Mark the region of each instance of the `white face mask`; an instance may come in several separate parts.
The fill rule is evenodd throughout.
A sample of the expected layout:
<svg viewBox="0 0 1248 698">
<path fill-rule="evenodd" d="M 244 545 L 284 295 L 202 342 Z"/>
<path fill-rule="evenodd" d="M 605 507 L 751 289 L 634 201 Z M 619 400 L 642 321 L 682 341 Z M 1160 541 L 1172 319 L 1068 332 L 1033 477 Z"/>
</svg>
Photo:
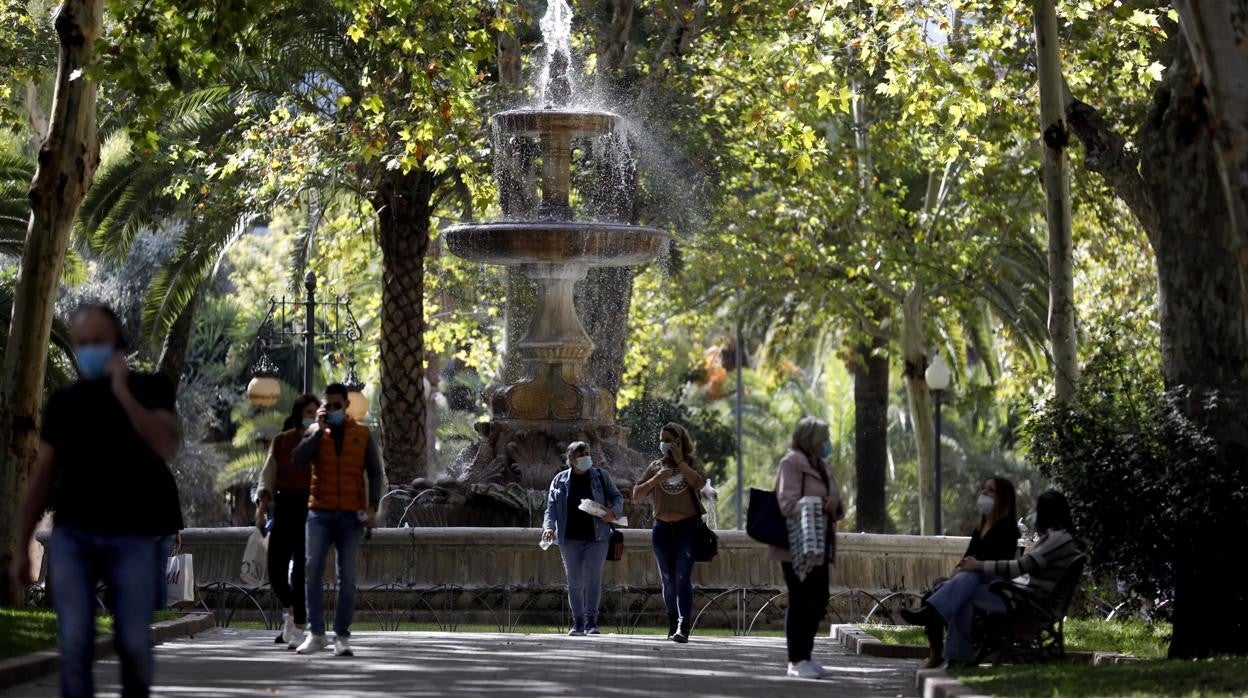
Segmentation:
<svg viewBox="0 0 1248 698">
<path fill-rule="evenodd" d="M 574 462 L 574 466 L 577 472 L 585 472 L 592 466 L 592 457 L 588 456 L 584 456 L 579 458 Z"/>
<path fill-rule="evenodd" d="M 990 496 L 981 494 L 977 500 L 977 506 L 980 513 L 986 516 L 992 512 L 995 506 L 995 499 Z"/>
</svg>

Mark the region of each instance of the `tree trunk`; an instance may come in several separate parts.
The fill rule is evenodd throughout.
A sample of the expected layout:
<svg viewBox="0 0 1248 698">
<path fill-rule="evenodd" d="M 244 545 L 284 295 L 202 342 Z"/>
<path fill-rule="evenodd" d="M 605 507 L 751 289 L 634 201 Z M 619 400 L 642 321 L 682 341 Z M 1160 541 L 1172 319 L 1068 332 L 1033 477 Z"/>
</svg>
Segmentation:
<svg viewBox="0 0 1248 698">
<path fill-rule="evenodd" d="M 99 162 L 99 146 L 96 122 L 96 86 L 85 74 L 93 59 L 93 48 L 100 32 L 103 0 L 65 0 L 58 9 L 55 22 L 60 47 L 56 84 L 47 136 L 39 151 L 38 164 L 30 192 L 32 211 L 22 258 L 0 384 L 0 522 L 3 567 L 6 571 L 17 539 L 20 501 L 38 444 L 38 423 L 55 300 L 73 223 Z M 0 582 L 0 599 L 10 600 L 17 591 L 9 588 L 8 574 Z"/>
<path fill-rule="evenodd" d="M 1216 132 L 1196 80 L 1190 55 L 1178 50 L 1153 116 L 1140 134 L 1141 173 L 1161 223 L 1153 242 L 1158 269 L 1163 368 L 1167 384 L 1189 390 L 1184 410 L 1188 417 L 1205 428 L 1218 445 L 1219 456 L 1241 470 L 1248 454 L 1248 433 L 1243 415 L 1248 391 L 1248 300 L 1243 292 L 1245 280 L 1235 253 L 1237 242 L 1231 235 L 1232 215 L 1218 176 L 1218 153 L 1210 134 Z M 1214 562 L 1224 554 L 1222 540 L 1242 540 L 1246 533 L 1241 511 L 1219 511 L 1225 507 L 1213 502 L 1192 513 L 1185 527 L 1193 527 L 1215 515 L 1229 525 L 1216 527 L 1218 535 L 1195 539 L 1176 566 L 1175 614 L 1170 656 L 1186 658 L 1248 652 L 1248 593 L 1242 585 L 1230 585 L 1225 593 L 1211 593 L 1210 586 L 1221 574 Z"/>
<path fill-rule="evenodd" d="M 1087 167 L 1103 175 L 1141 222 L 1154 249 L 1158 273 L 1162 360 L 1167 387 L 1186 389 L 1183 412 L 1211 435 L 1225 464 L 1214 467 L 1242 469 L 1248 457 L 1248 427 L 1244 419 L 1248 378 L 1248 301 L 1243 292 L 1244 281 L 1235 253 L 1238 244 L 1231 233 L 1231 214 L 1219 176 L 1209 117 L 1190 53 L 1179 44 L 1154 101 L 1154 109 L 1138 135 L 1139 161 L 1132 157 L 1121 136 L 1109 130 L 1090 106 L 1073 101 L 1067 114 L 1073 129 L 1085 144 Z M 1215 566 L 1225 553 L 1223 541 L 1248 537 L 1242 514 L 1233 503 L 1209 502 L 1188 513 L 1181 526 L 1218 532 L 1195 538 L 1176 561 L 1175 610 L 1171 657 L 1187 658 L 1248 652 L 1248 588 L 1235 584 L 1214 586 L 1222 571 Z"/>
<path fill-rule="evenodd" d="M 203 294 L 203 285 L 192 296 L 170 328 L 163 341 L 157 368 L 157 372 L 167 377 L 175 386 L 179 384 L 185 369 L 187 355 L 190 347 L 193 333 L 195 315 Z"/>
<path fill-rule="evenodd" d="M 382 453 L 388 482 L 402 486 L 429 474 L 426 422 L 424 286 L 424 264 L 429 245 L 429 225 L 434 176 L 426 171 L 387 170 L 382 176 L 373 198 L 373 204 L 378 216 L 378 235 L 383 257 L 383 279 L 381 317 L 380 378 L 380 419 L 384 436 Z"/>
<path fill-rule="evenodd" d="M 904 364 L 904 376 L 918 459 L 918 499 L 921 535 L 936 535 L 933 503 L 935 432 L 933 422 L 933 405 L 925 377 L 927 362 L 921 308 L 923 292 L 917 285 L 908 292 L 902 305 L 902 352 Z"/>
<path fill-rule="evenodd" d="M 1248 3 L 1242 0 L 1174 0 L 1173 4 L 1180 15 L 1180 24 L 1198 74 L 1207 116 L 1207 123 L 1218 158 L 1219 172 L 1230 212 L 1232 233 L 1236 242 L 1234 251 L 1248 295 Z"/>
<path fill-rule="evenodd" d="M 1064 115 L 1064 87 L 1059 54 L 1057 20 L 1054 0 L 1036 0 L 1034 16 L 1041 110 L 1041 132 L 1043 144 L 1043 173 L 1049 246 L 1049 305 L 1048 330 L 1052 351 L 1055 376 L 1055 391 L 1058 399 L 1067 400 L 1074 396 L 1078 381 L 1078 368 L 1070 190 L 1066 150 L 1069 138 Z"/>
<path fill-rule="evenodd" d="M 888 461 L 887 418 L 889 399 L 889 373 L 888 341 L 876 339 L 870 344 L 864 344 L 855 350 L 852 368 L 854 381 L 855 423 L 856 519 L 858 532 L 885 533 L 888 528 L 885 487 Z"/>
</svg>

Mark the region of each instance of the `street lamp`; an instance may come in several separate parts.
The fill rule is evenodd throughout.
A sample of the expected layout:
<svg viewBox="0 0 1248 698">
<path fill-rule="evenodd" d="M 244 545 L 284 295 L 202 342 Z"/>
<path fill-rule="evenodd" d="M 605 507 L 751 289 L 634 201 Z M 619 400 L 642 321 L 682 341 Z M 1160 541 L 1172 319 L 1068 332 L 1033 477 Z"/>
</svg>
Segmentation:
<svg viewBox="0 0 1248 698">
<path fill-rule="evenodd" d="M 303 394 L 313 394 L 317 339 L 337 341 L 344 340 L 351 346 L 349 368 L 345 382 L 359 396 L 353 400 L 361 417 L 367 412 L 367 401 L 362 392 L 363 384 L 355 373 L 354 345 L 361 337 L 361 330 L 352 312 L 349 297 L 334 295 L 324 302 L 316 298 L 317 280 L 314 273 L 308 272 L 304 281 L 306 295 L 304 300 L 270 297 L 268 311 L 257 332 L 257 360 L 252 369 L 253 377 L 248 387 L 248 397 L 256 407 L 267 408 L 276 404 L 281 389 L 276 377 L 280 373 L 267 354 L 277 339 L 299 338 L 303 345 Z M 324 326 L 319 333 L 317 324 L 318 313 Z"/>
<path fill-rule="evenodd" d="M 367 397 L 363 392 L 364 384 L 359 378 L 355 369 L 356 361 L 353 356 L 348 362 L 348 370 L 343 382 L 348 391 L 348 404 L 345 410 L 348 415 L 358 422 L 362 420 L 368 412 L 369 402 Z"/>
<path fill-rule="evenodd" d="M 932 362 L 925 371 L 925 378 L 929 388 L 933 393 L 935 400 L 934 422 L 935 427 L 934 462 L 934 521 L 935 535 L 940 535 L 943 528 L 941 494 L 942 490 L 941 477 L 941 408 L 943 392 L 949 387 L 951 376 L 949 368 L 941 356 L 937 354 Z"/>
</svg>

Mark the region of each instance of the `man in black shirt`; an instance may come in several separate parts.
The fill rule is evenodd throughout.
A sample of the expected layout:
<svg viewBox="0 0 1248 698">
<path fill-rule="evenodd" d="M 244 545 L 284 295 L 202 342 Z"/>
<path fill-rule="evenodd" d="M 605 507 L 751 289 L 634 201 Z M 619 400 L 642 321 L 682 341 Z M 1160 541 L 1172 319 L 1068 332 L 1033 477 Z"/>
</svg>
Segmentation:
<svg viewBox="0 0 1248 698">
<path fill-rule="evenodd" d="M 149 696 L 154 675 L 149 628 L 157 599 L 157 559 L 163 537 L 182 526 L 176 486 L 166 463 L 176 452 L 179 445 L 174 386 L 162 376 L 130 373 L 124 358 L 125 341 L 117 315 L 105 305 L 86 305 L 73 312 L 70 329 L 81 379 L 51 396 L 46 405 L 37 460 L 31 474 L 23 512 L 21 542 L 14 554 L 14 572 L 27 584 L 30 574 L 27 546 L 38 519 L 49 506 L 54 510 L 54 526 L 49 550 L 53 604 L 57 614 L 61 696 L 93 696 L 92 666 L 95 629 L 95 586 L 101 579 L 108 586 L 116 647 L 121 666 L 123 696 Z"/>
</svg>

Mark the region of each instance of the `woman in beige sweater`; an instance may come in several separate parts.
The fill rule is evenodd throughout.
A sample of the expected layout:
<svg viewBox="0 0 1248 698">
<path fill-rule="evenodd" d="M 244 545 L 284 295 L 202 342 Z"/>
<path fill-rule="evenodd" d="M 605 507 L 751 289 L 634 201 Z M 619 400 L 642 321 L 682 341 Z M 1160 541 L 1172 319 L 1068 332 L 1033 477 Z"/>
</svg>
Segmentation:
<svg viewBox="0 0 1248 698">
<path fill-rule="evenodd" d="M 679 643 L 687 642 L 692 628 L 693 595 L 692 574 L 694 563 L 694 541 L 698 530 L 697 523 L 702 511 L 698 493 L 706 482 L 705 470 L 694 454 L 695 446 L 686 429 L 678 423 L 670 423 L 661 428 L 659 448 L 664 455 L 645 470 L 633 491 L 634 503 L 653 495 L 654 523 L 652 534 L 652 546 L 661 577 L 663 598 L 669 621 L 669 639 Z"/>
</svg>

